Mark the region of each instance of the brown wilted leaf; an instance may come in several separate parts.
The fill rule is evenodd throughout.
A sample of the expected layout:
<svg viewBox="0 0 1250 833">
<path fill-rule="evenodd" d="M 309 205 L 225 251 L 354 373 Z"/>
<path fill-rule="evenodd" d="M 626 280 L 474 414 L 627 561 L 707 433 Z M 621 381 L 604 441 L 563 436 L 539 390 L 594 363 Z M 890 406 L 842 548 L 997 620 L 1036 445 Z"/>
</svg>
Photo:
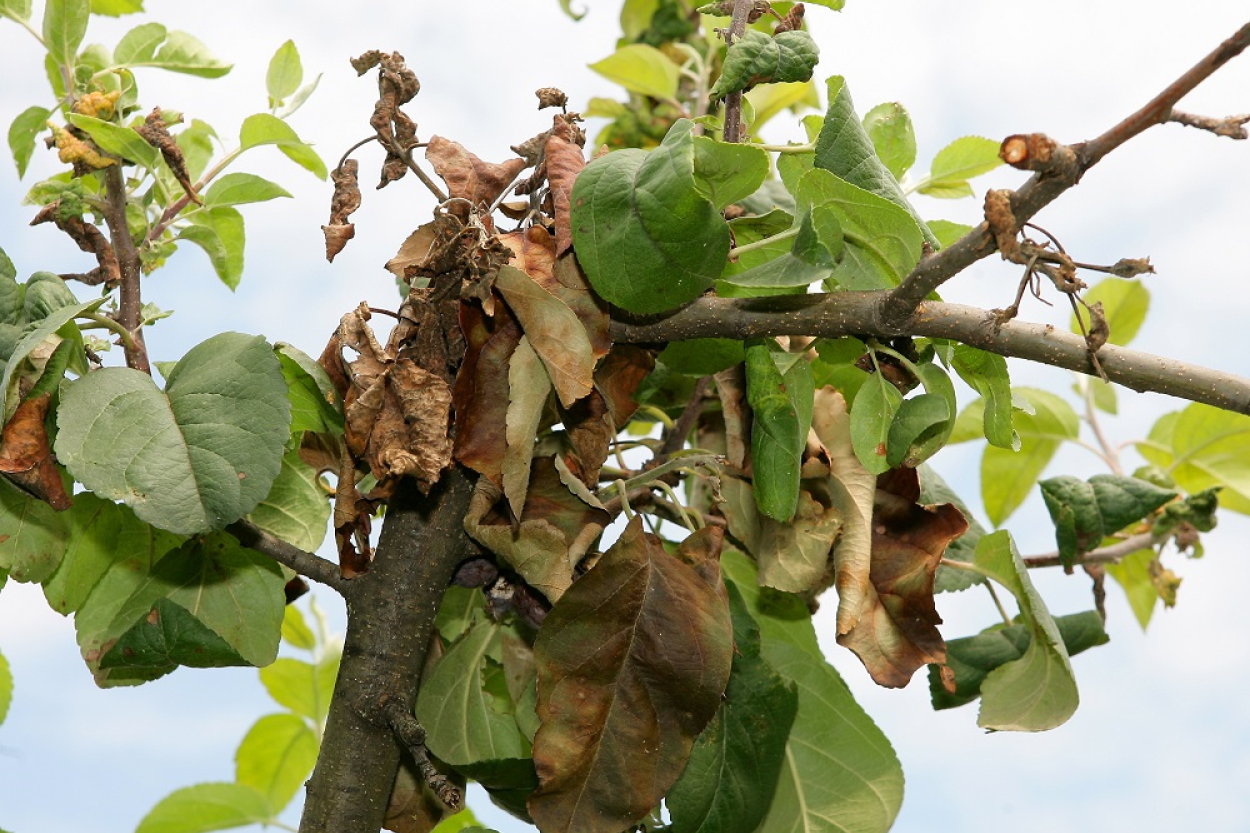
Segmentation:
<svg viewBox="0 0 1250 833">
<path fill-rule="evenodd" d="M 904 687 L 918 668 L 928 663 L 943 664 L 946 659 L 945 643 L 936 627 L 941 621 L 933 600 L 934 575 L 947 546 L 969 528 L 966 518 L 953 504 L 926 507 L 916 504 L 920 492 L 917 471 L 904 467 L 884 473 L 878 477 L 873 524 L 871 585 L 853 628 L 838 636 L 838 643 L 855 651 L 877 684 L 889 687 Z"/>
<path fill-rule="evenodd" d="M 669 555 L 658 538 L 643 533 L 641 519 L 635 516 L 616 543 L 551 609 L 535 644 L 540 727 L 534 739 L 534 761 L 541 785 L 529 798 L 528 809 L 540 829 L 614 833 L 632 826 L 656 805 L 683 770 L 694 741 L 720 706 L 733 658 L 732 628 L 717 559 L 717 533 L 709 526 L 683 543 L 681 558 Z"/>
<path fill-rule="evenodd" d="M 361 496 L 356 486 L 355 460 L 344 445 L 342 449 L 338 467 L 333 521 L 341 575 L 346 578 L 352 578 L 367 572 L 372 562 L 373 552 L 370 537 L 374 505 Z"/>
<path fill-rule="evenodd" d="M 198 205 L 203 205 L 191 181 L 180 146 L 169 132 L 160 107 L 155 107 L 145 119 L 144 123 L 134 129 L 148 144 L 160 151 L 164 160 L 188 198 Z"/>
<path fill-rule="evenodd" d="M 348 159 L 343 162 L 342 166 L 331 173 L 334 189 L 332 197 L 329 224 L 321 226 L 325 237 L 327 261 L 332 262 L 334 258 L 354 236 L 354 224 L 348 222 L 348 217 L 360 207 L 361 197 L 358 182 L 358 162 L 353 159 Z"/>
<path fill-rule="evenodd" d="M 503 487 L 502 464 L 506 450 L 506 415 L 508 396 L 508 363 L 522 335 L 520 325 L 502 303 L 498 304 L 495 317 L 487 317 L 479 304 L 462 301 L 460 309 L 460 323 L 466 339 L 467 347 L 453 387 L 453 401 L 456 420 L 454 451 L 457 460 L 492 481 L 498 489 Z"/>
<path fill-rule="evenodd" d="M 600 469 L 608 457 L 611 440 L 616 436 L 617 430 L 604 397 L 598 389 L 593 389 L 589 394 L 562 412 L 562 419 L 572 450 L 568 463 L 570 469 L 583 484 L 592 490 L 597 487 Z"/>
<path fill-rule="evenodd" d="M 510 265 L 523 271 L 541 286 L 550 290 L 554 281 L 553 272 L 555 264 L 555 241 L 542 226 L 531 227 L 499 235 L 499 242 L 506 246 L 513 254 Z"/>
<path fill-rule="evenodd" d="M 498 164 L 485 162 L 456 142 L 434 135 L 426 146 L 426 158 L 447 185 L 450 198 L 466 198 L 473 206 L 491 205 L 527 166 L 524 160 L 517 158 Z"/>
<path fill-rule="evenodd" d="M 19 404 L 13 415 L 4 426 L 0 442 L 0 471 L 12 482 L 28 493 L 46 502 L 59 512 L 68 509 L 72 502 L 65 489 L 49 444 L 45 426 L 51 395 L 46 393 L 30 397 Z"/>
<path fill-rule="evenodd" d="M 749 445 L 750 415 L 746 400 L 745 370 L 742 364 L 737 364 L 714 375 L 723 418 L 727 463 L 740 471 L 745 467 Z"/>
<path fill-rule="evenodd" d="M 632 417 L 638 406 L 634 395 L 643 381 L 654 370 L 655 358 L 652 352 L 635 345 L 619 344 L 612 346 L 610 352 L 599 362 L 594 375 L 596 389 L 603 395 L 608 411 L 617 430 L 623 429 Z"/>
<path fill-rule="evenodd" d="M 612 347 L 609 331 L 609 315 L 606 303 L 593 292 L 573 253 L 567 253 L 558 258 L 552 272 L 554 283 L 541 285 L 571 308 L 581 322 L 590 341 L 594 358 L 598 362 Z"/>
<path fill-rule="evenodd" d="M 574 182 L 585 165 L 583 150 L 584 136 L 579 128 L 567 117 L 557 116 L 554 120 L 552 132 L 546 143 L 545 152 L 547 176 L 554 207 L 554 217 L 557 241 L 556 252 L 562 256 L 572 245 L 570 217 L 571 193 Z"/>
<path fill-rule="evenodd" d="M 802 594 L 817 591 L 824 586 L 829 569 L 830 552 L 842 526 L 842 518 L 837 508 L 820 503 L 808 489 L 801 489 L 795 515 L 789 523 L 781 523 L 761 514 L 759 518 L 759 536 L 753 551 L 759 564 L 759 584 L 783 591 Z M 819 484 L 805 484 L 813 488 Z"/>
<path fill-rule="evenodd" d="M 379 94 L 370 122 L 387 154 L 383 163 L 379 189 L 404 176 L 409 168 L 403 156 L 417 144 L 416 125 L 399 107 L 411 100 L 420 91 L 420 84 L 415 74 L 405 64 L 403 56 L 399 52 L 386 53 L 376 50 L 371 50 L 349 61 L 360 76 L 376 66 L 379 70 L 378 82 Z"/>
<path fill-rule="evenodd" d="M 540 286 L 524 272 L 504 264 L 496 277 L 495 288 L 508 304 L 537 353 L 541 357 L 562 404 L 567 407 L 588 394 L 593 386 L 593 375 L 596 359 L 586 330 L 574 311 L 553 294 Z"/>
<path fill-rule="evenodd" d="M 71 237 L 81 250 L 95 255 L 98 266 L 86 274 L 62 274 L 64 280 L 74 279 L 89 286 L 102 284 L 111 289 L 120 284 L 121 278 L 120 265 L 111 243 L 95 225 L 87 222 L 81 216 L 71 215 L 62 216 L 60 200 L 55 200 L 42 208 L 30 222 L 31 227 L 50 221 Z"/>
<path fill-rule="evenodd" d="M 524 507 L 518 520 L 514 523 L 500 489 L 485 478 L 479 480 L 465 522 L 465 531 L 501 558 L 532 587 L 552 601 L 558 600 L 573 582 L 574 570 L 612 518 L 607 512 L 587 505 L 570 492 L 561 481 L 551 457 L 537 457 L 532 460 L 530 482 Z"/>
<path fill-rule="evenodd" d="M 559 107 L 563 108 L 567 105 L 568 99 L 567 95 L 562 91 L 554 87 L 546 87 L 537 89 L 535 93 L 539 101 L 539 110 L 551 107 Z"/>
</svg>

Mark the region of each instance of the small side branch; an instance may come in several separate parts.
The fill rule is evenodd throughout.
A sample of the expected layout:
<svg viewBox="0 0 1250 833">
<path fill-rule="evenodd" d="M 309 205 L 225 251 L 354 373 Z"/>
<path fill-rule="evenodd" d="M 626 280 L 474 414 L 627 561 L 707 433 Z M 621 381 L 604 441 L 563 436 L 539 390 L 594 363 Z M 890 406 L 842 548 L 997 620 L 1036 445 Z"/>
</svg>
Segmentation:
<svg viewBox="0 0 1250 833">
<path fill-rule="evenodd" d="M 1245 126 L 1250 120 L 1250 114 L 1244 114 L 1219 118 L 1196 115 L 1173 109 L 1169 117 L 1168 121 L 1208 131 L 1216 135 L 1230 138 L 1236 140 L 1246 140 L 1250 135 Z"/>
<path fill-rule="evenodd" d="M 1098 548 L 1076 558 L 1076 565 L 1094 565 L 1119 563 L 1122 558 L 1141 550 L 1151 548 L 1159 542 L 1151 532 L 1136 534 L 1114 544 Z M 1064 566 L 1058 552 L 1036 556 L 1026 557 L 1022 560 L 1028 568 Z"/>
<path fill-rule="evenodd" d="M 327 586 L 346 596 L 348 581 L 342 577 L 338 565 L 296 547 L 274 536 L 247 520 L 240 520 L 226 527 L 227 531 L 245 546 L 270 557 L 277 562 L 312 580 Z"/>
<path fill-rule="evenodd" d="M 426 732 L 415 717 L 410 704 L 393 700 L 386 705 L 385 711 L 386 718 L 392 730 L 411 756 L 421 777 L 442 802 L 454 811 L 458 811 L 462 805 L 463 797 L 457 786 L 435 768 L 430 760 L 425 744 Z"/>
<path fill-rule="evenodd" d="M 1144 106 L 1093 140 L 1068 147 L 1038 136 L 1032 138 L 1041 146 L 1048 146 L 1049 154 L 1044 162 L 1035 156 L 1028 161 L 1016 157 L 1025 146 L 1017 141 L 999 151 L 1007 161 L 1034 172 L 1034 176 L 1011 196 L 1011 210 L 1018 222 L 1024 223 L 1078 182 L 1084 173 L 1109 153 L 1150 127 L 1170 120 L 1179 101 L 1226 63 L 1250 46 L 1250 24 L 1246 24 Z M 922 301 L 945 282 L 996 250 L 996 241 L 987 223 L 982 223 L 958 241 L 940 252 L 923 258 L 906 278 L 891 292 L 884 309 L 885 316 L 894 321 L 905 320 Z M 1024 137 L 1009 137 L 1008 143 Z"/>
</svg>

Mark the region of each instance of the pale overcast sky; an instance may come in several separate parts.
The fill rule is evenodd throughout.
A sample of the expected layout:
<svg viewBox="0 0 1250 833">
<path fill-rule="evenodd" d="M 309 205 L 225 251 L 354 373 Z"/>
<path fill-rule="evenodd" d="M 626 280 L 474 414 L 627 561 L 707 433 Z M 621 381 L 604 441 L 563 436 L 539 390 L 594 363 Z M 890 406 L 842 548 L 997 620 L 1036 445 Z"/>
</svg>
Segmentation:
<svg viewBox="0 0 1250 833">
<path fill-rule="evenodd" d="M 1143 637 L 1116 587 L 1108 588 L 1111 643 L 1075 659 L 1083 706 L 1065 727 L 1043 735 L 985 734 L 976 729 L 975 706 L 936 714 L 929 708 L 923 673 L 901 692 L 874 688 L 856 659 L 827 640 L 831 660 L 895 745 L 907 776 L 907 794 L 896 832 L 1250 830 L 1250 716 L 1243 704 L 1250 677 L 1250 649 L 1236 630 L 1250 577 L 1250 522 L 1226 515 L 1200 562 L 1172 559 L 1184 579 L 1178 609 L 1160 614 Z M 584 67 L 613 51 L 618 0 L 589 0 L 587 18 L 577 25 L 560 15 L 556 0 L 461 0 L 455 4 L 219 1 L 198 4 L 147 0 L 152 19 L 194 33 L 236 69 L 216 82 L 149 72 L 139 78 L 144 101 L 208 120 L 228 139 L 246 115 L 265 109 L 264 75 L 269 56 L 287 37 L 296 40 L 309 76 L 325 73 L 319 90 L 292 123 L 332 166 L 344 148 L 366 135 L 375 84 L 355 76 L 346 58 L 372 48 L 401 51 L 422 80 L 423 92 L 409 109 L 425 137 L 445 134 L 492 161 L 550 123 L 534 106 L 533 89 L 555 85 L 569 93 L 573 108 L 617 90 Z M 844 13 L 809 6 L 808 21 L 823 51 L 817 77 L 843 73 L 861 113 L 883 101 L 902 101 L 916 120 L 922 170 L 937 149 L 958 136 L 1044 131 L 1065 142 L 1091 138 L 1139 106 L 1245 22 L 1245 4 L 1112 0 L 1034 4 L 917 0 L 848 0 Z M 252 669 L 185 671 L 138 689 L 98 691 L 79 659 L 71 624 L 48 610 L 37 589 L 10 583 L 0 595 L 0 646 L 17 677 L 13 708 L 0 730 L 0 827 L 19 833 L 129 832 L 155 801 L 181 785 L 233 778 L 233 750 L 254 719 L 272 708 Z M 1250 376 L 1245 230 L 1249 221 L 1250 146 L 1173 125 L 1153 129 L 1104 161 L 1072 192 L 1037 217 L 1080 260 L 1096 263 L 1149 254 L 1155 264 L 1152 313 L 1134 346 Z M 247 270 L 237 293 L 221 286 L 198 251 L 182 253 L 150 282 L 146 298 L 178 313 L 150 332 L 154 358 L 173 359 L 221 328 L 262 333 L 317 354 L 342 313 L 363 300 L 391 303 L 396 290 L 382 266 L 409 231 L 430 216 L 431 200 L 409 180 L 364 196 L 355 239 L 332 267 L 324 262 L 319 225 L 325 221 L 330 188 L 266 148 L 237 167 L 276 178 L 296 197 L 248 209 Z M 0 160 L 0 241 L 24 277 L 34 270 L 79 271 L 92 265 L 50 226 L 30 229 L 12 163 Z M 0 20 L 0 127 L 29 105 L 50 102 L 35 42 L 11 22 Z M 1250 111 L 1250 56 L 1242 56 L 1184 102 L 1185 109 L 1213 115 Z M 950 300 L 1002 307 L 1014 289 L 1019 272 L 991 257 L 942 289 Z M 1125 393 L 1109 431 L 1121 442 L 1143 436 L 1158 415 L 1185 403 Z M 994 621 L 988 599 L 968 593 L 939 599 L 947 637 L 965 636 Z M 1053 548 L 1041 500 L 1032 497 L 1009 523 L 1026 554 Z M 1035 578 L 1057 615 L 1089 608 L 1086 582 L 1054 572 Z M 937 467 L 953 482 L 974 490 L 978 452 L 969 446 L 938 456 Z M 955 202 L 919 201 L 924 216 L 976 222 L 980 199 Z M 1067 374 L 1015 364 L 1015 381 L 1067 390 Z M 1068 312 L 1027 303 L 1021 317 L 1066 326 Z M 88 40 L 113 41 L 139 18 L 93 25 Z M 1063 455 L 1054 469 L 1092 475 L 1091 459 L 1079 451 Z M 477 796 L 473 809 L 502 830 L 520 830 Z M 975 184 L 1011 188 L 1024 176 L 1003 170 Z M 765 131 L 774 142 L 798 135 L 776 123 Z"/>
</svg>

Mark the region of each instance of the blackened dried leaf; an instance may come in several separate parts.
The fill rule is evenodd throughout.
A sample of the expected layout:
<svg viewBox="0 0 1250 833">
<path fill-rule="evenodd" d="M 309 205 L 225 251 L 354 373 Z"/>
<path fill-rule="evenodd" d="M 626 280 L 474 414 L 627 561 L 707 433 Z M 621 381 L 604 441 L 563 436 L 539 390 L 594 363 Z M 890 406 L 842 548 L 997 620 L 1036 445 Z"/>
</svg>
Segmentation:
<svg viewBox="0 0 1250 833">
<path fill-rule="evenodd" d="M 643 532 L 641 518 L 635 517 L 612 548 L 553 606 L 535 643 L 540 727 L 534 739 L 534 760 L 540 783 L 527 806 L 540 829 L 614 833 L 631 826 L 655 807 L 685 767 L 694 740 L 719 708 L 733 657 L 732 629 L 713 539 L 720 531 L 708 526 L 682 545 L 682 557 L 670 556 L 659 539 Z"/>
<path fill-rule="evenodd" d="M 110 242 L 96 226 L 83 220 L 81 216 L 60 212 L 60 200 L 45 205 L 30 222 L 31 227 L 50 221 L 71 237 L 81 250 L 95 255 L 98 266 L 86 274 L 62 275 L 63 279 L 73 279 L 88 285 L 103 284 L 110 289 L 116 287 L 121 279 L 119 262 Z"/>
</svg>

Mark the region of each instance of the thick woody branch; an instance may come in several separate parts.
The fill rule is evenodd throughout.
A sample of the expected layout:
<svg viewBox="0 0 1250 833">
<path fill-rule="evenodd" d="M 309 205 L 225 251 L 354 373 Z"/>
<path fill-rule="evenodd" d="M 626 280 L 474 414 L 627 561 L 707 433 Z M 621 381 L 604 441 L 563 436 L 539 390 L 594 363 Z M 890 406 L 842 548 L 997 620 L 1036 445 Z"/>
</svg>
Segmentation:
<svg viewBox="0 0 1250 833">
<path fill-rule="evenodd" d="M 127 223 L 126 214 L 127 199 L 124 181 L 120 166 L 114 165 L 100 171 L 105 183 L 107 198 L 104 215 L 120 271 L 120 288 L 117 320 L 132 336 L 131 342 L 124 344 L 127 366 L 151 374 L 151 368 L 142 333 L 141 262 Z"/>
<path fill-rule="evenodd" d="M 675 313 L 643 323 L 612 322 L 613 341 L 650 344 L 710 337 L 739 338 L 788 335 L 834 338 L 849 335 L 889 338 L 904 335 L 953 339 L 1007 357 L 1015 357 L 1091 375 L 1098 375 L 1085 339 L 1047 325 L 1013 321 L 997 324 L 992 312 L 971 306 L 925 301 L 908 319 L 892 319 L 883 310 L 891 295 L 881 292 L 849 292 L 747 299 L 702 298 Z M 1098 359 L 1109 380 L 1134 390 L 1157 392 L 1250 415 L 1250 379 L 1167 358 L 1108 344 L 1098 350 Z"/>
<path fill-rule="evenodd" d="M 1051 153 L 1044 159 L 1026 156 L 1013 158 L 1020 146 L 1008 147 L 1004 142 L 1003 155 L 1012 164 L 1034 172 L 1034 176 L 1011 196 L 1011 211 L 1021 225 L 1078 182 L 1083 174 L 1109 153 L 1150 127 L 1170 120 L 1179 101 L 1226 63 L 1250 46 L 1250 24 L 1247 24 L 1140 109 L 1095 139 L 1070 147 L 1051 142 Z M 997 250 L 995 239 L 987 223 L 982 223 L 950 247 L 923 259 L 890 295 L 884 306 L 884 313 L 889 320 L 900 321 L 906 318 L 930 293 L 975 262 Z"/>
<path fill-rule="evenodd" d="M 348 581 L 343 578 L 337 564 L 300 549 L 269 533 L 247 520 L 239 520 L 225 528 L 232 535 L 243 545 L 265 555 L 305 577 L 334 589 L 343 595 Z"/>
</svg>

